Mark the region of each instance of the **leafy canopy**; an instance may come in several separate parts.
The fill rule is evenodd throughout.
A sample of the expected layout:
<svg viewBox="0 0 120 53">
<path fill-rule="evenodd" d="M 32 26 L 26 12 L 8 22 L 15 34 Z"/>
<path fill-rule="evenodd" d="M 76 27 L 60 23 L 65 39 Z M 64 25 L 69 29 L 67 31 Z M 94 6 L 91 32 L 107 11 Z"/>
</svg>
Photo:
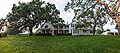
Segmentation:
<svg viewBox="0 0 120 53">
<path fill-rule="evenodd" d="M 74 17 L 75 21 L 76 19 L 78 24 L 77 23 L 77 27 L 81 27 L 79 28 L 84 27 L 92 27 L 94 32 L 95 32 L 96 28 L 100 28 L 103 29 L 103 26 L 108 22 L 109 18 L 108 19 L 109 16 L 106 11 L 105 7 L 104 7 L 100 4 L 98 4 L 96 0 L 71 0 L 70 3 L 69 1 L 65 7 L 65 11 L 68 11 L 70 9 L 74 10 L 75 16 Z"/>
<path fill-rule="evenodd" d="M 29 30 L 29 31 L 31 35 L 34 27 L 38 27 L 41 23 L 46 22 L 50 21 L 48 22 L 54 22 L 56 18 L 57 19 L 59 20 L 59 14 L 60 14 L 59 10 L 56 9 L 55 4 L 45 3 L 44 1 L 38 0 L 33 0 L 33 1 L 25 3 L 23 2 L 18 2 L 18 5 L 14 4 L 12 9 L 12 13 L 11 11 L 7 16 L 7 18 L 11 26 L 11 28 L 18 29 L 20 31 L 24 31 Z"/>
</svg>

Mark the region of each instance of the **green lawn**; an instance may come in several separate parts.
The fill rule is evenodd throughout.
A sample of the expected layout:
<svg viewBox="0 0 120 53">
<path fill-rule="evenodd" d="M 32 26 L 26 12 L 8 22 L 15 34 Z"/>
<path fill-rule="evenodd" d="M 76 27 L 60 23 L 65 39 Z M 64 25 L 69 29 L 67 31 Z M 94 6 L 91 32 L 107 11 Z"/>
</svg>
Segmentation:
<svg viewBox="0 0 120 53">
<path fill-rule="evenodd" d="M 0 38 L 0 53 L 120 53 L 120 37 L 118 36 L 54 36 L 56 37 L 48 36 L 15 36 L 17 37 L 13 36 L 15 37 L 10 37 Z"/>
</svg>

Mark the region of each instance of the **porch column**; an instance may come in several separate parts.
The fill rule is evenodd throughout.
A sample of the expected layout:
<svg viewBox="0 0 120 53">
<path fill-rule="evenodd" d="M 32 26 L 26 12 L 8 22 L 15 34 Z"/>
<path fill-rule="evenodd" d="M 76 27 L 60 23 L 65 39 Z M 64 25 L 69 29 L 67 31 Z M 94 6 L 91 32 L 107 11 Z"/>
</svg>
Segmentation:
<svg viewBox="0 0 120 53">
<path fill-rule="evenodd" d="M 52 36 L 56 35 L 54 34 L 54 30 L 52 28 Z"/>
<path fill-rule="evenodd" d="M 114 35 L 117 35 L 115 33 L 114 31 Z"/>
</svg>

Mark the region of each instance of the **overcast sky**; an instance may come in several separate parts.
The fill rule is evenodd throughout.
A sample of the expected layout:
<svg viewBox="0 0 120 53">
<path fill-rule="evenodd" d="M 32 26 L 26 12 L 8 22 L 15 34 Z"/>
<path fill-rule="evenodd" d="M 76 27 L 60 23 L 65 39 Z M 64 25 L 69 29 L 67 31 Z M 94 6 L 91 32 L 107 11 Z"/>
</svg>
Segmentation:
<svg viewBox="0 0 120 53">
<path fill-rule="evenodd" d="M 67 22 L 70 23 L 71 22 L 74 16 L 74 15 L 73 11 L 69 12 L 65 12 L 64 9 L 65 6 L 69 0 L 46 0 L 44 1 L 49 2 L 56 5 L 57 9 L 60 10 L 61 14 L 60 13 L 60 17 L 64 19 L 67 24 Z M 5 18 L 8 13 L 11 12 L 11 7 L 12 9 L 13 4 L 17 4 L 19 1 L 24 2 L 29 2 L 33 0 L 0 0 L 0 18 Z M 117 31 L 114 29 L 115 25 L 113 25 L 111 27 L 110 22 L 104 26 L 105 29 L 109 29 L 108 28 L 112 30 L 113 31 Z"/>
<path fill-rule="evenodd" d="M 53 4 L 56 4 L 57 9 L 60 10 L 61 14 L 60 13 L 60 17 L 64 19 L 65 21 L 70 23 L 74 15 L 75 14 L 71 11 L 72 12 L 66 12 L 64 11 L 64 7 L 67 3 L 69 0 L 46 0 L 44 1 L 49 2 Z M 14 3 L 17 4 L 19 1 L 24 2 L 29 2 L 33 0 L 0 0 L 0 18 L 5 18 L 8 13 L 11 12 L 11 9 Z"/>
</svg>

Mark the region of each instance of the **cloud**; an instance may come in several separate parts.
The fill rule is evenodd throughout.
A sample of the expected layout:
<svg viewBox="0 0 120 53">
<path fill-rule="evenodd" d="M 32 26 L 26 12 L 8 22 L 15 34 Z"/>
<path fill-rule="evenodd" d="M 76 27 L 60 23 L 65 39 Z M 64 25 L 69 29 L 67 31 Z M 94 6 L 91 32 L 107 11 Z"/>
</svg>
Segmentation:
<svg viewBox="0 0 120 53">
<path fill-rule="evenodd" d="M 65 12 L 64 9 L 64 8 L 68 1 L 69 1 L 71 0 L 44 0 L 48 2 L 49 1 L 50 3 L 55 4 L 58 10 L 60 10 L 60 17 L 64 19 L 62 20 L 66 20 L 64 21 L 70 23 L 72 20 L 74 16 L 74 12 L 73 11 L 69 12 Z"/>
<path fill-rule="evenodd" d="M 68 0 L 54 0 L 53 2 L 59 5 L 61 5 L 65 4 Z"/>
<path fill-rule="evenodd" d="M 0 18 L 5 18 L 8 13 L 11 12 L 11 11 L 13 4 L 17 4 L 19 1 L 24 2 L 33 1 L 31 0 L 0 0 Z"/>
<path fill-rule="evenodd" d="M 71 23 L 74 16 L 74 12 L 73 11 L 69 12 L 67 12 L 63 11 L 60 15 L 61 18 L 64 18 L 62 19 L 69 23 Z"/>
<path fill-rule="evenodd" d="M 74 16 L 74 12 L 73 11 L 69 12 L 65 12 L 64 10 L 65 6 L 69 0 L 53 0 L 50 2 L 56 4 L 57 9 L 59 9 L 61 13 L 60 12 L 60 17 L 64 19 L 62 20 L 65 20 L 66 24 L 68 21 L 68 23 L 72 22 L 72 20 Z"/>
<path fill-rule="evenodd" d="M 70 12 L 66 12 L 64 11 L 64 7 L 67 3 L 69 0 L 45 0 L 43 1 L 49 2 L 56 5 L 57 9 L 60 10 L 61 13 L 60 16 L 62 18 L 67 22 L 72 22 L 69 20 L 72 20 L 73 16 L 74 13 Z M 29 2 L 33 0 L 0 0 L 0 8 L 1 6 L 0 10 L 1 14 L 0 12 L 0 18 L 5 18 L 8 13 L 11 12 L 11 11 L 13 4 L 17 4 L 19 1 L 22 2 Z"/>
</svg>

